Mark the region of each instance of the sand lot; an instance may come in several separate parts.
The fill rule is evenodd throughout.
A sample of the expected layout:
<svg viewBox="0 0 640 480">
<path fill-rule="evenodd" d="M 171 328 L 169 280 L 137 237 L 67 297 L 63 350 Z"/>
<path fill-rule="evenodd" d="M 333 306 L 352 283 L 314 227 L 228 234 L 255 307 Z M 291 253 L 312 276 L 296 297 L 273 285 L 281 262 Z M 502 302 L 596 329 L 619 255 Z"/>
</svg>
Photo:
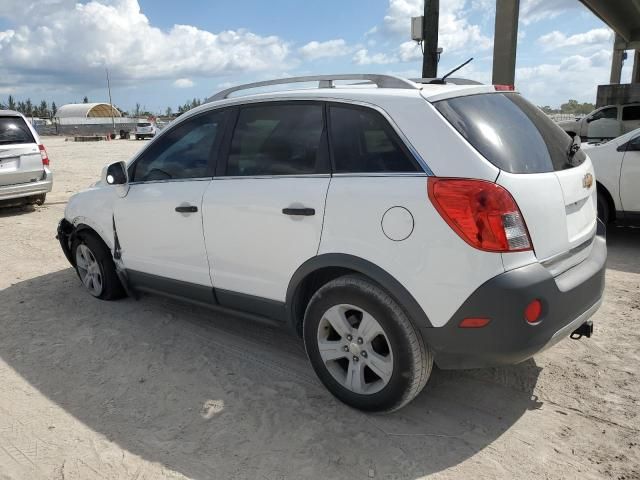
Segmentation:
<svg viewBox="0 0 640 480">
<path fill-rule="evenodd" d="M 69 195 L 96 181 L 104 164 L 130 157 L 145 142 L 123 141 L 78 144 L 58 138 L 45 138 L 55 176 L 54 188 L 43 207 L 0 209 L 0 479 L 257 479 L 278 480 L 303 478 L 350 479 L 483 478 L 554 479 L 640 479 L 640 229 L 610 228 L 606 300 L 594 319 L 596 334 L 591 340 L 566 341 L 522 364 L 507 368 L 457 372 L 435 371 L 423 393 L 407 407 L 391 415 L 366 415 L 340 404 L 322 387 L 308 364 L 301 342 L 284 331 L 156 296 L 105 303 L 86 294 L 53 236 Z"/>
</svg>

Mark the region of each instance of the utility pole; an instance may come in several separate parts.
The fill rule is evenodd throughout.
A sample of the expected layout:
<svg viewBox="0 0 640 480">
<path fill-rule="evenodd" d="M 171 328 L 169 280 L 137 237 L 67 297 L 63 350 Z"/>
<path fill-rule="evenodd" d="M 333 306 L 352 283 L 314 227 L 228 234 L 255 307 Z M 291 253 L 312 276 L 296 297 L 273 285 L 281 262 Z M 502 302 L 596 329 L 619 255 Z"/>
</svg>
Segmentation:
<svg viewBox="0 0 640 480">
<path fill-rule="evenodd" d="M 439 0 L 424 0 L 424 7 L 423 34 L 423 45 L 424 49 L 423 54 L 422 78 L 437 78 L 438 56 L 438 41 L 439 19 Z"/>
<path fill-rule="evenodd" d="M 110 82 L 108 68 L 105 68 L 108 89 L 109 101 L 112 124 L 113 134 L 115 135 L 116 130 L 115 125 L 114 115 L 113 112 L 113 107 L 110 86 Z"/>
</svg>

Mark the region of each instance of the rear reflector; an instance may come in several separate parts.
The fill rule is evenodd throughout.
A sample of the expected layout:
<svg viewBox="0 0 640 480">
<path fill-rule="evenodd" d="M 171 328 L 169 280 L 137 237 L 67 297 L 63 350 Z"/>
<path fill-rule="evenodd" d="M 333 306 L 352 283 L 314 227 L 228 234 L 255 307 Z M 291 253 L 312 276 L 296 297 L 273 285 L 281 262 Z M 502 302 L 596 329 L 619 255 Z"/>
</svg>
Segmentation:
<svg viewBox="0 0 640 480">
<path fill-rule="evenodd" d="M 498 84 L 499 85 L 494 85 L 495 90 L 498 91 L 514 91 L 515 89 L 514 85 L 510 85 Z"/>
<path fill-rule="evenodd" d="M 491 320 L 487 318 L 465 318 L 460 322 L 459 327 L 462 328 L 481 328 L 487 325 Z"/>
<path fill-rule="evenodd" d="M 527 322 L 533 324 L 538 322 L 542 311 L 542 303 L 539 299 L 535 299 L 529 303 L 525 309 L 525 318 Z"/>
<path fill-rule="evenodd" d="M 429 198 L 446 223 L 468 244 L 480 250 L 494 252 L 510 252 L 532 250 L 531 241 L 524 220 L 516 203 L 508 191 L 501 186 L 484 180 L 428 177 L 428 194 Z"/>
<path fill-rule="evenodd" d="M 47 166 L 49 166 L 50 162 L 45 148 L 44 145 L 40 144 L 38 146 L 41 155 L 42 161 L 42 165 Z"/>
</svg>

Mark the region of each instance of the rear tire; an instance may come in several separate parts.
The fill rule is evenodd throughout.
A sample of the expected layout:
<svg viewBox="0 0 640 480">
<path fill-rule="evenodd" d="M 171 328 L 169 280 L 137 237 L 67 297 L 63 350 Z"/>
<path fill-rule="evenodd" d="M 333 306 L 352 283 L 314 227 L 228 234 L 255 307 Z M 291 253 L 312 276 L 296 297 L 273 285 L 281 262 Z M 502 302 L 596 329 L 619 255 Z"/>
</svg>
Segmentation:
<svg viewBox="0 0 640 480">
<path fill-rule="evenodd" d="M 322 286 L 312 297 L 306 310 L 303 327 L 303 336 L 307 354 L 316 373 L 328 390 L 341 401 L 353 407 L 367 411 L 390 412 L 407 404 L 423 389 L 430 375 L 433 364 L 432 353 L 404 311 L 386 291 L 362 275 L 348 275 L 336 279 Z"/>
<path fill-rule="evenodd" d="M 33 205 L 37 205 L 40 206 L 44 204 L 46 200 L 46 194 L 47 193 L 43 194 L 32 197 L 31 202 Z"/>
<path fill-rule="evenodd" d="M 611 214 L 608 200 L 603 192 L 598 191 L 597 196 L 597 207 L 598 217 L 603 223 L 608 224 L 611 218 Z"/>
<path fill-rule="evenodd" d="M 83 285 L 92 296 L 103 300 L 113 300 L 125 297 L 126 293 L 117 275 L 111 252 L 101 239 L 91 232 L 80 232 L 72 243 L 71 254 L 74 261 L 76 271 Z"/>
</svg>

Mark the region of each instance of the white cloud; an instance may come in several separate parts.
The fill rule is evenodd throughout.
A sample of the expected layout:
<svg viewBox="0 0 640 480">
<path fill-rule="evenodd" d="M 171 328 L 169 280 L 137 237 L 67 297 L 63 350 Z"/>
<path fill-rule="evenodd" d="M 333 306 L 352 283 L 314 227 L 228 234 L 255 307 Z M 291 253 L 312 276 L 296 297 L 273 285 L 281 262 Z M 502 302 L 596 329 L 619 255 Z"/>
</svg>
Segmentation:
<svg viewBox="0 0 640 480">
<path fill-rule="evenodd" d="M 194 86 L 194 82 L 190 79 L 188 78 L 179 78 L 173 82 L 173 85 L 177 88 L 189 88 Z"/>
<path fill-rule="evenodd" d="M 587 47 L 593 47 L 602 48 L 611 44 L 613 37 L 613 32 L 607 28 L 597 28 L 586 32 L 567 36 L 563 33 L 558 31 L 553 31 L 540 37 L 537 41 L 546 50 L 552 50 L 569 47 L 578 47 L 582 52 Z"/>
<path fill-rule="evenodd" d="M 370 65 L 375 64 L 380 65 L 393 63 L 397 61 L 397 58 L 384 53 L 376 53 L 371 55 L 367 49 L 359 49 L 355 54 L 353 58 L 353 62 L 358 65 Z"/>
<path fill-rule="evenodd" d="M 558 63 L 550 63 L 529 67 L 516 68 L 516 87 L 526 96 L 533 100 L 542 99 L 547 104 L 556 106 L 572 98 L 582 101 L 594 101 L 596 94 L 596 85 L 609 82 L 609 67 L 611 56 L 611 50 L 602 50 L 588 56 L 573 55 L 563 59 Z"/>
<path fill-rule="evenodd" d="M 552 19 L 569 10 L 581 8 L 586 8 L 576 0 L 522 0 L 520 7 L 520 20 L 526 25 L 543 20 Z"/>
<path fill-rule="evenodd" d="M 347 55 L 353 52 L 354 48 L 347 45 L 346 41 L 342 39 L 336 39 L 323 42 L 312 41 L 303 46 L 298 50 L 300 54 L 304 59 L 313 60 Z"/>
<path fill-rule="evenodd" d="M 288 43 L 276 36 L 261 36 L 245 30 L 231 30 L 214 33 L 186 25 L 174 25 L 168 32 L 152 26 L 146 16 L 142 14 L 137 0 L 110 0 L 106 3 L 93 0 L 87 3 L 77 3 L 66 0 L 50 0 L 41 3 L 35 15 L 22 15 L 28 8 L 20 8 L 21 2 L 3 0 L 0 15 L 10 18 L 19 26 L 0 33 L 0 86 L 6 86 L 4 79 L 11 73 L 19 72 L 22 82 L 46 83 L 87 83 L 98 84 L 103 82 L 105 65 L 109 67 L 112 77 L 122 83 L 143 79 L 161 79 L 186 78 L 199 75 L 218 76 L 231 73 L 268 71 L 285 67 L 290 55 Z"/>
<path fill-rule="evenodd" d="M 471 23 L 467 17 L 474 5 L 469 6 L 467 0 L 449 0 L 440 4 L 439 31 L 439 44 L 444 50 L 445 54 L 458 52 L 463 50 L 468 51 L 479 51 L 488 49 L 492 47 L 492 39 L 483 34 L 479 25 Z M 424 12 L 423 0 L 389 0 L 389 5 L 384 20 L 384 30 L 395 37 L 408 38 L 410 33 L 410 18 L 414 16 L 421 16 Z M 399 48 L 400 57 L 415 59 L 409 52 L 408 44 L 402 43 Z"/>
</svg>

